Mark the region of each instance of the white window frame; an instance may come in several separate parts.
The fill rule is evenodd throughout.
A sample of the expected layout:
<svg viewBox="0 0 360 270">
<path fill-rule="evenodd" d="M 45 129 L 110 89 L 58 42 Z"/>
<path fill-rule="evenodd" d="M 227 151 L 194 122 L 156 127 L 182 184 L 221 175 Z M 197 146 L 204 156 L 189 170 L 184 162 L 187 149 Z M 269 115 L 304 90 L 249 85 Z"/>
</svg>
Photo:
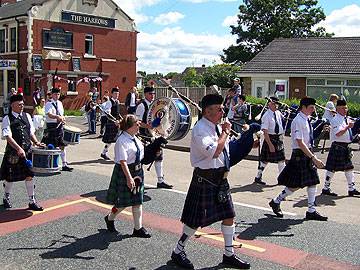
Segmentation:
<svg viewBox="0 0 360 270">
<path fill-rule="evenodd" d="M 95 56 L 94 53 L 94 35 L 90 34 L 86 34 L 85 37 L 85 51 L 86 49 L 86 44 L 87 42 L 91 42 L 91 53 L 88 53 L 86 50 L 84 56 L 84 57 L 88 57 L 90 58 Z"/>
</svg>

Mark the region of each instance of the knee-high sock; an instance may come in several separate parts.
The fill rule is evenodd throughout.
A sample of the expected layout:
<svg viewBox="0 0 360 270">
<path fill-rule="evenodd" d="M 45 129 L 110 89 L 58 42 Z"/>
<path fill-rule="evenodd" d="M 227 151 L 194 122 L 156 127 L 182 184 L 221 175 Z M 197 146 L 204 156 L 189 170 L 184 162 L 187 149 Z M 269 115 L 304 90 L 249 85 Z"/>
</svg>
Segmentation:
<svg viewBox="0 0 360 270">
<path fill-rule="evenodd" d="M 285 167 L 286 166 L 285 161 L 279 161 L 278 163 L 278 167 L 279 175 Z"/>
<path fill-rule="evenodd" d="M 13 182 L 4 181 L 3 185 L 4 189 L 4 199 L 10 199 L 10 195 L 12 190 L 13 184 Z"/>
<path fill-rule="evenodd" d="M 174 250 L 175 253 L 178 254 L 184 250 L 186 243 L 195 233 L 196 231 L 196 229 L 191 228 L 188 226 L 184 224 L 183 230 L 183 234 L 182 235 L 178 241 L 176 246 Z"/>
<path fill-rule="evenodd" d="M 118 214 L 122 212 L 125 208 L 118 208 L 114 207 L 110 210 L 112 211 L 108 214 L 108 219 L 109 221 L 113 221 Z"/>
<path fill-rule="evenodd" d="M 102 154 L 107 154 L 109 150 L 109 148 L 111 144 L 109 143 L 105 144 L 105 145 L 103 149 Z"/>
<path fill-rule="evenodd" d="M 315 206 L 316 189 L 316 186 L 314 185 L 312 186 L 307 187 L 308 201 L 308 212 L 312 213 L 316 211 Z"/>
<path fill-rule="evenodd" d="M 34 192 L 35 188 L 35 182 L 32 178 L 31 180 L 25 180 L 25 184 L 29 199 L 30 204 L 31 203 L 35 203 L 35 196 Z"/>
<path fill-rule="evenodd" d="M 324 184 L 324 188 L 322 189 L 328 190 L 330 189 L 331 179 L 333 178 L 334 174 L 334 173 L 330 171 L 326 171 L 326 175 Z"/>
<path fill-rule="evenodd" d="M 140 206 L 132 206 L 133 219 L 134 223 L 134 227 L 136 230 L 140 230 L 138 229 L 142 228 L 142 205 L 138 205 Z"/>
<path fill-rule="evenodd" d="M 163 161 L 155 161 L 155 170 L 158 178 L 158 182 L 160 183 L 164 181 L 163 176 L 164 176 L 163 173 Z"/>
<path fill-rule="evenodd" d="M 61 154 L 60 154 L 62 161 L 62 166 L 67 166 L 67 164 L 66 151 L 64 148 L 62 151 L 61 149 Z"/>
<path fill-rule="evenodd" d="M 345 171 L 345 175 L 348 183 L 348 189 L 349 191 L 353 191 L 355 188 L 354 175 L 353 170 L 348 170 L 350 171 Z"/>
<path fill-rule="evenodd" d="M 262 174 L 264 170 L 267 165 L 267 163 L 261 162 L 260 161 L 260 165 L 258 167 L 258 172 L 256 177 L 258 178 L 262 178 Z"/>
<path fill-rule="evenodd" d="M 231 226 L 221 224 L 221 230 L 223 234 L 225 246 L 224 253 L 227 256 L 232 256 L 234 253 L 233 243 L 233 239 L 235 231 L 235 225 L 231 225 Z"/>
<path fill-rule="evenodd" d="M 292 194 L 293 194 L 293 190 L 292 192 L 288 187 L 285 187 L 283 191 L 275 198 L 273 199 L 275 203 L 281 203 L 281 201 L 282 201 L 288 196 Z"/>
</svg>

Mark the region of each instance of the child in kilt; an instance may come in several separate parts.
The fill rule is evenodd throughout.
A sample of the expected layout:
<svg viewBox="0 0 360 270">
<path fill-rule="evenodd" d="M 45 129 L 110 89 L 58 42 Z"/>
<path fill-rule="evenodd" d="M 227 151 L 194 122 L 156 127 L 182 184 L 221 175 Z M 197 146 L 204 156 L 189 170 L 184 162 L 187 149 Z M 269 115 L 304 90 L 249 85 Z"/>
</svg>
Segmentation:
<svg viewBox="0 0 360 270">
<path fill-rule="evenodd" d="M 314 146 L 313 130 L 310 121 L 310 116 L 315 110 L 315 106 L 316 100 L 309 97 L 303 97 L 300 102 L 300 111 L 291 124 L 292 154 L 289 162 L 282 171 L 278 177 L 278 184 L 286 187 L 279 195 L 268 203 L 277 217 L 284 217 L 280 207 L 280 204 L 284 199 L 295 191 L 301 188 L 307 187 L 308 201 L 308 209 L 306 213 L 306 219 L 311 220 L 326 221 L 327 217 L 321 215 L 316 211 L 315 207 L 316 185 L 320 183 L 318 174 L 316 168 L 324 168 L 324 163 L 313 154 L 312 149 Z"/>
<path fill-rule="evenodd" d="M 222 220 L 221 228 L 224 238 L 225 245 L 223 257 L 223 264 L 242 269 L 250 269 L 250 264 L 242 260 L 234 254 L 233 240 L 235 229 L 234 221 L 235 213 L 230 191 L 227 175 L 230 167 L 229 150 L 229 141 L 228 137 L 231 129 L 231 123 L 227 121 L 220 126 L 219 124 L 223 116 L 223 99 L 220 95 L 210 94 L 203 97 L 201 102 L 203 116 L 195 125 L 192 131 L 190 154 L 191 163 L 194 168 L 193 176 L 191 182 L 186 198 L 181 219 L 183 223 L 183 233 L 172 253 L 171 258 L 174 263 L 184 268 L 193 269 L 193 265 L 187 257 L 184 249 L 187 241 L 194 235 L 198 227 L 205 227 Z"/>
<path fill-rule="evenodd" d="M 110 213 L 104 218 L 109 232 L 117 232 L 114 223 L 115 217 L 127 207 L 132 206 L 132 211 L 134 224 L 133 237 L 150 238 L 151 236 L 142 225 L 142 209 L 144 190 L 144 174 L 140 160 L 144 157 L 144 148 L 140 140 L 135 136 L 138 132 L 140 123 L 134 115 L 127 115 L 120 121 L 120 128 L 122 131 L 115 144 L 115 166 L 113 171 L 109 188 L 107 194 L 107 198 L 108 202 L 114 205 Z"/>
<path fill-rule="evenodd" d="M 348 196 L 359 196 L 360 192 L 355 189 L 354 174 L 353 170 L 354 168 L 351 158 L 352 158 L 352 152 L 350 145 L 353 139 L 352 129 L 355 123 L 347 119 L 347 115 L 348 109 L 347 104 L 345 100 L 338 100 L 336 106 L 337 115 L 330 120 L 331 129 L 330 134 L 330 139 L 332 143 L 327 159 L 326 164 L 326 176 L 324 186 L 322 190 L 322 195 L 337 196 L 337 194 L 331 191 L 330 186 L 331 181 L 336 171 L 344 171 L 348 184 Z"/>
</svg>

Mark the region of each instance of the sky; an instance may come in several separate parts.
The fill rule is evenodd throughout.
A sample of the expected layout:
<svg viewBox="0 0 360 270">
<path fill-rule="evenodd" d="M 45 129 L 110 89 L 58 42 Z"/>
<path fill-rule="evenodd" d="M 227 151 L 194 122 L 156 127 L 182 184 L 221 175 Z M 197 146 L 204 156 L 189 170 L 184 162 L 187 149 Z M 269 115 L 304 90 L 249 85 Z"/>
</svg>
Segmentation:
<svg viewBox="0 0 360 270">
<path fill-rule="evenodd" d="M 219 55 L 232 44 L 236 44 L 236 36 L 230 34 L 230 25 L 236 25 L 236 15 L 242 0 L 114 0 L 130 17 L 134 19 L 138 29 L 137 70 L 149 73 L 155 73 L 182 72 L 186 67 L 193 66 L 197 67 L 203 65 L 209 66 L 215 64 L 221 63 Z M 335 33 L 336 37 L 347 36 L 360 36 L 360 0 L 319 0 L 318 5 L 322 7 L 326 15 L 326 20 L 320 23 L 329 32 Z"/>
</svg>

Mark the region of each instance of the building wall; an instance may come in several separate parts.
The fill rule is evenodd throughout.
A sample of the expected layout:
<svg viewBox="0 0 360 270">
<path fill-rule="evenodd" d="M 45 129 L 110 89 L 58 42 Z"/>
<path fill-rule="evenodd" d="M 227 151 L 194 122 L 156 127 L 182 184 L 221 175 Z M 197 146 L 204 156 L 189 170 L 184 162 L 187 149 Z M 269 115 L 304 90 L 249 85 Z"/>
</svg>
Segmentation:
<svg viewBox="0 0 360 270">
<path fill-rule="evenodd" d="M 251 95 L 251 78 L 249 77 L 245 77 L 247 78 L 243 78 L 244 87 L 243 92 L 246 95 Z"/>
<path fill-rule="evenodd" d="M 301 99 L 302 97 L 306 96 L 306 78 L 304 77 L 290 77 L 289 80 L 289 97 L 290 99 L 293 98 Z"/>
</svg>

